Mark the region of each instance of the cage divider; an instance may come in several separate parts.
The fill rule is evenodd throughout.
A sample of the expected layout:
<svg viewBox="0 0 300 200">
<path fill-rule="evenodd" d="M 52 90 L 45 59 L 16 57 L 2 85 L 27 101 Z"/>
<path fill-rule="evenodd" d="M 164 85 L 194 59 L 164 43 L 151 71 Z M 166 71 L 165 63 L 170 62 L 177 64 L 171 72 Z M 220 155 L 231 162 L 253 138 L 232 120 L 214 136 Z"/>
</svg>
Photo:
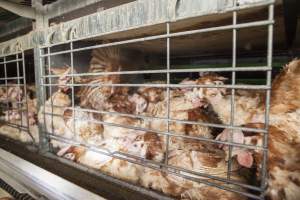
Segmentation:
<svg viewBox="0 0 300 200">
<path fill-rule="evenodd" d="M 73 128 L 75 138 L 77 138 L 76 123 L 76 119 L 75 102 L 75 97 L 74 80 L 74 76 L 71 76 L 71 85 L 72 85 L 71 89 L 72 95 L 71 93 L 72 99 L 71 98 L 72 108 L 72 112 Z M 74 74 L 74 59 L 73 50 L 72 52 L 73 48 L 73 43 L 72 38 L 73 40 L 73 34 L 71 34 L 70 51 L 71 49 L 70 55 L 71 71 L 72 74 Z"/>
<path fill-rule="evenodd" d="M 232 67 L 233 69 L 236 68 L 236 62 L 237 56 L 236 57 L 237 38 L 237 30 L 234 28 L 232 31 Z M 235 122 L 234 124 L 235 117 L 234 119 L 235 105 L 235 88 L 231 89 L 231 98 L 230 121 L 230 125 L 233 126 L 234 126 Z M 230 181 L 231 177 L 232 159 L 232 153 L 233 149 L 232 145 L 229 145 L 228 153 L 229 155 L 228 164 L 227 168 L 228 166 L 227 173 L 228 171 L 227 177 Z M 232 24 L 235 26 L 237 23 L 237 11 L 235 10 L 232 15 Z M 236 73 L 237 72 L 233 71 L 231 73 L 232 79 L 231 84 L 234 85 L 236 84 Z M 234 130 L 230 128 L 229 142 L 233 142 L 233 138 Z M 237 5 L 237 0 L 235 0 L 233 2 L 235 8 Z"/>
<path fill-rule="evenodd" d="M 170 85 L 170 71 L 169 73 L 170 67 L 170 39 L 171 38 L 167 37 L 167 41 L 166 39 L 167 45 L 167 80 L 167 85 Z M 167 136 L 166 134 L 166 147 L 165 160 L 165 164 L 168 165 L 169 155 L 169 148 L 170 138 L 169 134 Z M 167 107 L 166 118 L 169 119 L 170 117 L 170 87 L 167 87 Z M 169 21 L 166 25 L 167 33 L 168 36 L 170 34 L 170 24 Z M 167 124 L 167 130 L 168 134 L 170 131 L 170 122 L 168 119 Z"/>
<path fill-rule="evenodd" d="M 17 98 L 19 99 L 17 100 L 18 102 L 17 106 L 19 111 L 18 112 L 20 115 L 21 113 L 21 126 L 23 126 L 23 120 L 22 116 L 23 118 L 22 113 L 23 113 L 22 110 L 21 110 L 23 107 L 23 105 L 21 105 L 21 109 L 20 108 L 21 94 L 19 94 Z M 20 77 L 20 70 L 19 61 L 16 62 L 17 73 L 17 77 Z M 21 89 L 19 90 L 23 89 L 19 86 L 20 84 L 20 79 L 17 80 L 17 85 L 16 87 L 18 90 Z M 16 54 L 16 60 L 19 60 L 19 54 Z M 19 134 L 21 134 L 21 129 L 19 129 Z M 26 85 L 25 86 L 26 88 Z"/>
<path fill-rule="evenodd" d="M 263 135 L 263 146 L 265 150 L 263 152 L 263 158 L 261 172 L 262 179 L 261 180 L 261 188 L 266 189 L 267 185 L 267 178 L 268 180 L 267 171 L 268 150 L 268 143 L 269 125 L 270 105 L 271 91 L 270 89 L 266 91 L 265 116 L 265 128 L 267 131 L 267 133 Z M 275 25 L 272 24 L 268 25 L 268 38 L 267 45 L 268 43 L 267 52 L 267 66 L 271 68 L 272 68 L 273 50 L 273 30 L 274 26 Z M 274 20 L 274 4 L 270 4 L 268 7 L 268 19 L 270 20 Z M 272 83 L 271 82 L 272 76 L 272 72 L 271 71 L 267 71 L 267 85 L 271 87 Z M 264 192 L 260 195 L 264 198 Z"/>
</svg>

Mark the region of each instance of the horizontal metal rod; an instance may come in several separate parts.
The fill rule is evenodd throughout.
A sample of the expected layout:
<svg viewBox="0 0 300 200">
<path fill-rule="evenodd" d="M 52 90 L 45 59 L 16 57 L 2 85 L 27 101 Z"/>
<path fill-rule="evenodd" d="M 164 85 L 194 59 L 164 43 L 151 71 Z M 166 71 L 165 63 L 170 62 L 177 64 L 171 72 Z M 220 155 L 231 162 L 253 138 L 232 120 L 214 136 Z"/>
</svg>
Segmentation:
<svg viewBox="0 0 300 200">
<path fill-rule="evenodd" d="M 217 31 L 222 31 L 227 30 L 238 29 L 256 27 L 262 26 L 266 26 L 274 23 L 274 20 L 263 20 L 259 21 L 246 23 L 243 23 L 235 25 L 228 25 L 216 27 L 208 28 L 193 30 L 174 33 L 165 34 L 140 38 L 127 40 L 105 44 L 96 45 L 88 47 L 79 48 L 71 50 L 60 51 L 60 52 L 42 54 L 40 57 L 42 58 L 45 57 L 58 55 L 65 54 L 73 52 L 77 52 L 86 50 L 90 50 L 98 48 L 102 48 L 115 46 L 139 42 L 149 41 L 153 40 L 170 38 L 183 36 L 197 34 L 201 33 L 205 33 Z"/>
<path fill-rule="evenodd" d="M 14 59 L 16 60 L 12 60 L 1 62 L 0 63 L 1 64 L 5 64 L 12 63 L 16 62 L 23 61 L 23 59 Z"/>
<path fill-rule="evenodd" d="M 128 125 L 117 124 L 98 120 L 93 120 L 77 118 L 75 116 L 75 121 L 79 120 L 102 125 L 117 127 L 139 131 L 149 132 L 153 132 L 162 135 L 170 136 L 174 137 L 178 137 L 187 139 L 191 139 L 206 142 L 210 142 L 210 143 L 227 145 L 235 147 L 258 150 L 267 150 L 261 146 L 243 144 L 239 143 L 222 141 L 203 137 L 204 136 L 196 136 L 184 135 L 173 132 L 155 130 L 141 127 L 137 127 Z M 45 115 L 61 117 L 63 117 L 62 116 L 50 113 L 42 113 Z M 65 118 L 71 119 L 71 117 L 67 117 Z"/>
<path fill-rule="evenodd" d="M 79 143 L 75 141 L 52 134 L 47 133 L 48 137 L 55 140 L 79 147 L 83 147 L 94 152 L 104 155 L 123 160 L 140 165 L 154 169 L 161 169 L 161 167 L 164 167 L 165 172 L 172 173 L 176 175 L 181 175 L 183 174 L 177 171 L 179 171 L 205 178 L 211 179 L 229 184 L 235 185 L 249 189 L 257 191 L 261 191 L 261 188 L 255 186 L 249 185 L 232 180 L 225 179 L 217 176 L 207 174 L 185 169 L 183 168 L 170 165 L 167 165 L 163 163 L 150 160 L 129 154 L 122 152 L 116 151 L 112 152 L 108 152 L 107 149 L 106 149 L 88 144 Z M 201 180 L 204 181 L 204 179 L 201 179 L 197 178 L 193 180 L 197 180 L 195 181 L 198 182 Z M 195 178 L 194 176 L 185 176 L 188 177 L 187 179 Z M 174 172 L 174 170 L 176 171 L 178 172 Z M 139 161 L 141 162 L 136 162 Z M 170 169 L 172 170 L 167 170 Z"/>
<path fill-rule="evenodd" d="M 227 10 L 228 12 L 239 11 L 246 9 L 249 9 L 257 7 L 267 6 L 275 3 L 275 0 L 263 0 L 265 1 L 251 2 L 250 6 L 249 4 L 241 5 L 235 5 L 231 8 L 230 8 Z"/>
<path fill-rule="evenodd" d="M 13 128 L 20 129 L 24 131 L 28 131 L 28 127 L 26 126 L 24 126 L 19 124 L 8 122 L 10 121 L 2 120 L 0 118 L 0 122 L 2 123 L 6 123 L 4 124 Z"/>
<path fill-rule="evenodd" d="M 67 74 L 63 76 L 66 77 L 72 77 L 91 76 L 114 75 L 127 75 L 146 74 L 150 74 L 171 73 L 181 73 L 202 72 L 230 72 L 234 71 L 238 72 L 263 71 L 268 71 L 272 70 L 272 68 L 264 66 L 260 66 L 262 67 L 238 67 L 234 68 L 230 67 L 222 68 L 208 68 L 188 69 L 180 69 L 160 70 L 148 70 L 130 71 L 126 71 L 108 72 L 88 73 Z M 62 76 L 58 75 L 45 75 L 41 77 L 44 78 L 58 78 Z"/>
<path fill-rule="evenodd" d="M 130 114 L 117 112 L 105 111 L 95 110 L 83 108 L 77 108 L 67 107 L 52 105 L 52 108 L 60 108 L 68 110 L 74 110 L 77 112 L 87 112 L 97 114 L 104 114 L 115 115 L 124 117 L 139 118 L 145 120 L 160 120 L 165 121 L 176 122 L 185 124 L 196 125 L 204 126 L 214 128 L 232 129 L 237 130 L 252 132 L 261 133 L 267 133 L 267 130 L 263 129 L 251 128 L 238 126 L 234 126 L 221 124 L 217 124 L 197 121 L 197 122 L 193 121 L 181 120 L 163 117 L 149 116 L 140 115 L 136 114 Z M 53 114 L 53 115 L 58 117 L 62 117 L 64 116 L 60 115 Z M 49 113 L 45 112 L 47 113 L 43 113 L 43 114 L 49 115 L 53 113 Z"/>
<path fill-rule="evenodd" d="M 51 87 L 54 86 L 82 87 L 82 86 L 89 87 L 98 87 L 102 86 L 107 87 L 143 87 L 164 88 L 221 88 L 234 89 L 255 90 L 270 90 L 271 88 L 270 86 L 262 85 L 216 85 L 208 84 L 210 85 L 202 84 L 196 84 L 198 85 L 192 84 L 146 84 L 148 83 L 142 84 L 138 84 L 122 83 L 116 84 L 118 83 L 113 84 L 107 83 L 94 83 L 82 84 L 78 83 L 74 84 L 60 84 L 56 83 L 54 84 L 41 84 L 41 86 Z"/>
<path fill-rule="evenodd" d="M 23 84 L 0 84 L 0 87 L 13 87 L 22 86 L 26 86 Z"/>
<path fill-rule="evenodd" d="M 8 77 L 4 78 L 0 78 L 0 80 L 13 80 L 24 79 L 24 77 Z M 2 86 L 0 85 L 0 87 L 4 87 Z"/>
<path fill-rule="evenodd" d="M 15 52 L 6 54 L 2 54 L 0 58 L 1 59 L 5 59 L 6 57 L 13 56 L 18 56 L 16 55 L 21 54 L 24 52 L 20 51 Z"/>
</svg>

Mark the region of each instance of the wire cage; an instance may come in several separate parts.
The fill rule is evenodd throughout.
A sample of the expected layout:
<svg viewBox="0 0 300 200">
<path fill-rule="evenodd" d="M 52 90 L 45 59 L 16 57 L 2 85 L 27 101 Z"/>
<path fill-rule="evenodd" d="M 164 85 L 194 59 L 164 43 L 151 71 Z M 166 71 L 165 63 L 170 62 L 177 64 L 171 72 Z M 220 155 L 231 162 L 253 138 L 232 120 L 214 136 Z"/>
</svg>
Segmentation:
<svg viewBox="0 0 300 200">
<path fill-rule="evenodd" d="M 52 157 L 69 159 L 80 165 L 85 165 L 96 169 L 101 173 L 107 174 L 130 183 L 160 192 L 175 198 L 192 199 L 205 199 L 206 195 L 219 194 L 230 199 L 263 199 L 267 185 L 266 166 L 267 162 L 268 130 L 272 65 L 272 55 L 274 2 L 266 2 L 267 19 L 255 21 L 245 21 L 237 19 L 239 11 L 243 11 L 243 7 L 238 5 L 234 7 L 229 25 L 214 24 L 209 27 L 187 27 L 182 30 L 176 28 L 176 21 L 160 25 L 161 29 L 154 34 L 146 33 L 142 36 L 134 36 L 124 39 L 101 36 L 81 39 L 74 39 L 75 33 L 71 31 L 71 41 L 40 47 L 39 78 L 41 107 L 39 113 L 39 121 L 41 125 L 41 148 L 51 153 Z M 266 41 L 265 63 L 243 65 L 238 62 L 239 50 L 238 38 L 241 31 L 258 30 L 265 27 L 265 36 L 262 40 Z M 198 56 L 200 51 L 207 47 L 201 41 L 209 40 L 214 34 L 225 31 L 224 38 L 231 38 L 221 43 L 230 46 L 231 52 L 226 56 L 221 58 L 227 62 L 216 68 L 218 57 L 213 57 L 210 64 L 203 58 Z M 253 104 L 249 106 L 249 112 L 260 103 L 264 104 L 264 119 L 260 126 L 256 127 L 245 125 L 243 119 L 252 113 L 239 113 L 239 103 L 246 100 L 244 96 L 252 96 L 254 93 Z M 253 145 L 239 139 L 240 133 L 258 134 L 262 140 Z M 249 151 L 260 152 L 260 162 L 250 166 L 250 170 L 244 168 L 252 158 L 247 157 Z M 252 76 L 250 74 L 263 76 L 259 83 L 244 82 L 239 76 Z M 222 50 L 217 45 L 206 49 L 209 55 Z M 253 173 L 259 174 L 255 180 L 248 181 L 242 174 L 253 177 Z M 217 98 L 221 98 L 225 93 L 227 97 L 223 106 Z M 263 96 L 261 103 L 255 95 Z M 249 159 L 243 160 L 243 155 Z M 250 36 L 246 34 L 246 41 Z"/>
<path fill-rule="evenodd" d="M 1 125 L 0 129 L 1 135 L 7 138 L 12 139 L 18 142 L 29 144 L 38 144 L 38 127 L 35 120 L 36 102 L 32 96 L 34 95 L 34 87 L 30 87 L 27 83 L 25 61 L 25 53 L 21 51 L 15 54 L 11 54 L 4 56 L 0 58 L 1 74 Z"/>
</svg>

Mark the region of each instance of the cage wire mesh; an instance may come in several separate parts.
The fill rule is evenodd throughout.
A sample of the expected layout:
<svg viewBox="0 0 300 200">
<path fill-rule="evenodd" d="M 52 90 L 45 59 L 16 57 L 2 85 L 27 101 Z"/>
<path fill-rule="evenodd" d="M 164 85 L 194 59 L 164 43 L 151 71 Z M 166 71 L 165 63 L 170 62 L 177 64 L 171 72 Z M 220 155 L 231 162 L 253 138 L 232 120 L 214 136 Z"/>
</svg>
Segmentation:
<svg viewBox="0 0 300 200">
<path fill-rule="evenodd" d="M 1 121 L 0 134 L 6 137 L 14 140 L 19 142 L 31 144 L 38 142 L 34 136 L 38 136 L 37 127 L 32 126 L 35 121 L 34 117 L 31 111 L 36 109 L 34 104 L 32 103 L 32 99 L 28 96 L 26 80 L 26 76 L 24 52 L 20 52 L 15 54 L 11 54 L 0 58 L 1 74 L 1 88 L 0 86 L 1 94 Z"/>
<path fill-rule="evenodd" d="M 230 199 L 263 199 L 266 188 L 266 174 L 269 112 L 272 65 L 273 20 L 274 4 L 270 2 L 266 5 L 268 9 L 268 19 L 243 23 L 237 21 L 237 13 L 241 8 L 236 5 L 232 12 L 232 24 L 228 25 L 175 32 L 171 32 L 172 23 L 165 23 L 165 32 L 161 34 L 93 45 L 74 39 L 65 43 L 55 44 L 40 48 L 40 85 L 42 106 L 39 115 L 39 121 L 42 125 L 41 146 L 56 155 L 97 169 L 112 176 L 176 197 L 191 198 L 196 194 L 204 196 L 217 190 Z M 208 34 L 222 31 L 230 31 L 232 39 L 232 51 L 231 66 L 214 68 L 180 68 L 172 67 L 172 39 L 201 34 Z M 238 67 L 237 62 L 237 37 L 240 29 L 267 27 L 267 64 L 263 66 Z M 253 90 L 265 92 L 265 119 L 262 127 L 248 127 L 243 125 L 236 116 L 237 98 L 243 89 L 249 93 Z M 226 123 L 216 123 L 207 116 L 207 106 L 203 100 L 230 91 L 230 97 Z M 245 155 L 247 150 L 261 152 L 261 163 L 257 163 L 260 175 L 256 183 L 247 182 L 239 174 L 241 170 L 240 162 L 247 166 L 247 159 L 243 162 L 234 156 Z M 135 56 L 121 55 L 130 47 L 142 47 L 154 41 L 159 47 L 157 51 L 147 56 L 148 64 L 139 63 L 140 53 L 134 52 Z M 237 83 L 237 76 L 239 72 L 247 73 L 264 72 L 266 83 L 253 85 Z M 247 144 L 239 140 L 238 136 L 240 131 L 260 134 L 263 139 L 261 144 Z M 198 80 L 182 79 L 176 75 L 186 73 L 202 73 Z M 214 72 L 230 74 L 231 82 L 226 84 L 224 77 L 217 76 Z M 221 136 L 212 135 L 213 128 L 224 129 Z M 127 63 L 133 60 L 138 63 L 135 67 Z M 91 58 L 90 62 L 81 62 Z M 9 85 L 6 77 L 5 86 Z M 155 65 L 155 69 L 148 68 Z"/>
</svg>

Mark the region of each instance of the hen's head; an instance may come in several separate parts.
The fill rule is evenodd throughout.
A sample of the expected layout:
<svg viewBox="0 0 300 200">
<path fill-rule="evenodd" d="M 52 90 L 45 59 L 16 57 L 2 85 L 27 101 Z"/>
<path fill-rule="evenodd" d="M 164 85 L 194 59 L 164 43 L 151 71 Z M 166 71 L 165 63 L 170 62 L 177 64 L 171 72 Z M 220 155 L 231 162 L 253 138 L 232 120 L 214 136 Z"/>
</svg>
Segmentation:
<svg viewBox="0 0 300 200">
<path fill-rule="evenodd" d="M 227 78 L 214 74 L 207 74 L 209 75 L 205 75 L 196 80 L 196 84 L 201 85 L 208 85 L 213 87 L 201 88 L 198 89 L 198 94 L 200 99 L 207 99 L 209 100 L 215 98 L 219 98 L 225 95 L 226 95 L 226 89 L 224 88 L 215 88 L 215 86 L 219 86 L 224 85 L 224 83 L 227 79 Z"/>
<path fill-rule="evenodd" d="M 21 101 L 21 100 L 23 97 L 23 92 L 22 88 L 18 86 L 13 86 L 15 87 L 10 87 L 7 92 L 8 97 L 7 95 L 7 97 L 9 100 L 10 101 Z"/>
<path fill-rule="evenodd" d="M 213 88 L 205 87 L 199 87 L 195 88 L 191 87 L 183 87 L 183 89 L 181 89 L 183 92 L 186 98 L 192 102 L 196 107 L 207 107 L 211 100 L 216 100 L 223 97 L 226 93 L 226 89 L 224 88 L 214 88 L 215 85 L 223 85 L 225 80 L 227 80 L 226 78 L 213 74 L 209 74 L 203 76 L 196 80 L 185 79 L 179 84 L 188 85 L 186 84 L 193 85 L 211 85 L 212 87 Z"/>
<path fill-rule="evenodd" d="M 129 101 L 133 103 L 135 108 L 135 114 L 139 114 L 143 113 L 146 109 L 148 105 L 148 103 L 144 97 L 136 93 L 131 96 L 128 97 Z"/>
<path fill-rule="evenodd" d="M 51 68 L 51 73 L 59 77 L 57 82 L 59 90 L 59 91 L 66 92 L 71 88 L 68 84 L 72 84 L 72 76 L 70 75 L 78 73 L 74 70 L 76 69 L 73 69 L 73 74 L 72 72 L 72 68 L 68 66 L 63 66 L 65 67 L 55 67 Z M 74 83 L 82 82 L 80 77 L 74 77 Z"/>
<path fill-rule="evenodd" d="M 164 154 L 161 140 L 157 134 L 148 132 L 150 133 L 148 133 L 142 134 L 136 137 L 131 143 L 127 145 L 127 149 L 128 153 L 138 156 L 142 158 L 150 160 L 154 160 L 158 162 L 162 161 L 164 157 Z"/>
<path fill-rule="evenodd" d="M 232 131 L 228 129 L 225 129 L 222 133 L 218 135 L 216 139 L 221 141 L 228 142 L 232 141 L 234 143 L 238 144 L 242 144 L 254 146 L 260 146 L 260 148 L 263 144 L 263 134 L 258 132 L 254 132 L 238 130 L 234 130 Z M 232 149 L 232 157 L 237 159 L 238 163 L 242 166 L 247 168 L 251 168 L 254 164 L 254 160 L 255 162 L 256 160 L 257 164 L 260 164 L 261 160 L 257 160 L 262 158 L 262 151 L 254 149 L 238 147 L 234 146 Z M 264 124 L 257 123 L 259 124 L 250 124 L 246 125 L 247 127 L 252 128 L 260 128 L 262 129 Z M 226 151 L 227 154 L 228 152 L 229 147 L 228 145 L 220 144 L 219 147 Z M 230 140 L 231 135 L 232 133 L 232 140 Z M 228 154 L 227 157 L 229 156 Z"/>
<path fill-rule="evenodd" d="M 70 100 L 69 96 L 62 92 L 58 91 L 59 92 L 54 93 L 51 98 L 50 101 L 48 100 L 49 104 L 50 102 L 51 104 L 51 99 L 52 99 L 53 106 L 59 106 L 66 107 L 70 105 L 71 104 L 71 100 Z"/>
<path fill-rule="evenodd" d="M 148 102 L 152 103 L 156 103 L 160 101 L 163 101 L 165 98 L 166 93 L 166 89 L 165 88 L 153 87 L 140 87 L 137 92 L 145 98 Z M 163 81 L 152 81 L 151 84 L 165 84 L 165 82 Z"/>
</svg>

